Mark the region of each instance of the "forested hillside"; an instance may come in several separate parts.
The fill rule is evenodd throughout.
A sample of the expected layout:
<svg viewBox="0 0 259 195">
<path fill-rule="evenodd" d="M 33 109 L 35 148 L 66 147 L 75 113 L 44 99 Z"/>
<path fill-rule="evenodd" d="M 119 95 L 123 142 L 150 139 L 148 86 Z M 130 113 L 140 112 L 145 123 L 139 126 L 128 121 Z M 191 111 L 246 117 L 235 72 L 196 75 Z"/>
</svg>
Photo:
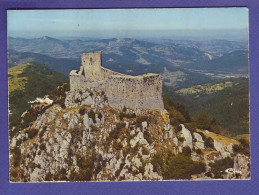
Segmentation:
<svg viewBox="0 0 259 195">
<path fill-rule="evenodd" d="M 234 79 L 215 83 L 215 82 L 209 84 L 194 86 L 189 88 L 185 88 L 180 90 L 176 92 L 171 92 L 165 89 L 165 94 L 169 95 L 175 102 L 179 102 L 184 103 L 193 116 L 197 115 L 200 113 L 205 112 L 209 115 L 215 117 L 224 129 L 226 129 L 226 133 L 234 136 L 240 134 L 249 134 L 249 80 L 244 78 L 242 79 Z"/>
<path fill-rule="evenodd" d="M 62 74 L 57 72 L 50 69 L 44 65 L 37 63 L 28 63 L 24 64 L 21 64 L 8 69 L 9 94 L 9 108 L 11 113 L 9 116 L 9 122 L 14 125 L 20 117 L 23 112 L 31 106 L 27 102 L 33 100 L 37 97 L 42 97 L 54 89 L 65 80 L 65 76 Z"/>
</svg>

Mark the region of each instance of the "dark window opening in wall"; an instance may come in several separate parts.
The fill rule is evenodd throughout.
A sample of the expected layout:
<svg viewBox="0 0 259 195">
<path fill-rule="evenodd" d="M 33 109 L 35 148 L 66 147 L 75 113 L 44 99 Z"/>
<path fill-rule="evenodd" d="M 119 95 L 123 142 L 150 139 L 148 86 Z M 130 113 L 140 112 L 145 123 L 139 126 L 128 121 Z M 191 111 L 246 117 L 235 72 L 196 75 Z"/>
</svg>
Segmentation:
<svg viewBox="0 0 259 195">
<path fill-rule="evenodd" d="M 85 76 L 85 72 L 83 68 L 82 75 Z"/>
</svg>

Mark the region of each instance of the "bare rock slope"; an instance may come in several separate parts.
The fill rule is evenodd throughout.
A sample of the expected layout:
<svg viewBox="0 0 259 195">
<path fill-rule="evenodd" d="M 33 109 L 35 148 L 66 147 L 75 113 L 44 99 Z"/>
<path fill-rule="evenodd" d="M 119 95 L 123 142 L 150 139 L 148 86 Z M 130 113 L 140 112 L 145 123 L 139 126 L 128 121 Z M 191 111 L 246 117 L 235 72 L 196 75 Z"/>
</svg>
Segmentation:
<svg viewBox="0 0 259 195">
<path fill-rule="evenodd" d="M 22 129 L 14 135 L 10 141 L 10 181 L 28 182 L 43 181 L 107 181 L 130 180 L 152 180 L 175 179 L 209 179 L 214 177 L 211 168 L 212 164 L 219 160 L 228 158 L 234 161 L 235 168 L 241 166 L 246 171 L 245 179 L 250 177 L 248 164 L 249 159 L 234 153 L 232 147 L 236 142 L 226 144 L 216 140 L 212 139 L 214 146 L 206 144 L 206 139 L 210 138 L 206 133 L 189 131 L 182 123 L 180 130 L 170 124 L 169 116 L 166 110 L 133 110 L 125 108 L 121 110 L 111 108 L 105 94 L 97 92 L 92 89 L 78 90 L 66 93 L 66 98 L 62 104 L 58 103 L 45 107 L 44 112 L 38 115 L 36 119 L 30 122 L 28 127 Z M 179 172 L 183 163 L 187 167 L 188 173 L 184 172 L 185 176 Z M 31 113 L 27 112 L 23 117 Z"/>
</svg>

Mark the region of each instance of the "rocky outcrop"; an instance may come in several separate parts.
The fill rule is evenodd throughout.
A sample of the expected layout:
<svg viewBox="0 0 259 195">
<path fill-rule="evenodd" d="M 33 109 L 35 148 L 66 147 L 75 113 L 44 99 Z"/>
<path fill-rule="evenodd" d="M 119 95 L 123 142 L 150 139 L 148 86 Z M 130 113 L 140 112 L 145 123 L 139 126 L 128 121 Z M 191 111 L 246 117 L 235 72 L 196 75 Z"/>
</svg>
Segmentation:
<svg viewBox="0 0 259 195">
<path fill-rule="evenodd" d="M 249 179 L 250 177 L 250 159 L 246 156 L 241 154 L 237 154 L 234 158 L 234 165 L 233 167 L 235 170 L 239 170 L 241 173 L 239 178 L 242 179 Z"/>
<path fill-rule="evenodd" d="M 233 154 L 232 146 L 231 144 L 226 146 L 224 143 L 220 142 L 219 142 L 216 140 L 214 140 L 214 148 L 218 151 L 219 151 L 221 155 L 223 158 L 230 157 L 231 155 L 232 152 Z"/>
<path fill-rule="evenodd" d="M 193 149 L 193 144 L 192 140 L 193 142 L 192 138 L 193 139 L 190 131 L 187 129 L 186 128 L 183 124 L 179 125 L 182 127 L 181 133 L 183 134 L 181 136 L 185 139 L 183 143 L 183 147 L 186 147 L 187 146 L 191 149 Z"/>
<path fill-rule="evenodd" d="M 79 106 L 87 105 L 93 107 L 97 107 L 97 106 L 102 108 L 106 106 L 107 108 L 108 104 L 108 100 L 105 94 L 97 92 L 90 88 L 86 88 L 88 89 L 76 90 L 75 90 L 67 92 L 66 96 L 65 103 L 66 108 L 71 108 Z"/>
<path fill-rule="evenodd" d="M 189 147 L 191 150 L 191 159 L 194 161 L 204 161 L 209 171 L 209 163 L 233 155 L 232 145 L 226 145 L 218 141 L 214 140 L 214 148 L 206 148 L 205 141 L 199 132 L 192 132 L 186 128 L 184 124 L 181 124 L 181 130 L 176 132 L 175 127 L 170 124 L 168 113 L 164 111 L 153 110 L 137 111 L 129 109 L 122 111 L 109 107 L 109 103 L 104 93 L 97 92 L 90 88 L 85 90 L 76 90 L 67 92 L 65 102 L 65 109 L 57 104 L 51 105 L 30 124 L 30 126 L 18 132 L 10 141 L 10 151 L 17 151 L 10 154 L 10 166 L 11 172 L 15 172 L 19 177 L 16 181 L 27 181 L 31 182 L 44 181 L 89 181 L 146 180 L 162 180 L 163 176 L 160 169 L 153 157 L 159 155 L 176 155 L 182 152 L 184 147 Z M 235 166 L 242 170 L 244 179 L 250 175 L 248 164 L 249 160 L 244 156 L 240 155 L 235 158 Z M 203 152 L 198 154 L 197 149 L 199 149 Z M 19 168 L 17 165 L 17 159 L 19 160 Z M 205 177 L 204 174 L 196 177 Z M 10 180 L 14 180 L 12 174 Z M 16 158 L 20 153 L 21 157 Z"/>
<path fill-rule="evenodd" d="M 203 140 L 201 135 L 199 133 L 195 132 L 193 133 L 195 140 L 196 138 L 196 140 L 195 144 L 196 148 L 201 149 L 205 149 L 204 142 L 204 140 Z"/>
</svg>

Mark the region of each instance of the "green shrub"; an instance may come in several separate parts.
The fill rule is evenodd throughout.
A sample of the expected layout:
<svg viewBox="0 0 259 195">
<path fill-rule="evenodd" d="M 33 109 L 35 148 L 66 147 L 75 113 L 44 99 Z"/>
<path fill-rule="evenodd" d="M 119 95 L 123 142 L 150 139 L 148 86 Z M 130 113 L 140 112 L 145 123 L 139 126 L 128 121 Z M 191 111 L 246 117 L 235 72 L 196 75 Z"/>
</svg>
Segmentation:
<svg viewBox="0 0 259 195">
<path fill-rule="evenodd" d="M 189 156 L 191 155 L 191 148 L 188 146 L 184 147 L 183 146 L 182 153 L 183 154 Z"/>
<path fill-rule="evenodd" d="M 223 130 L 218 121 L 207 112 L 201 112 L 193 119 L 195 124 L 197 128 L 202 129 L 209 129 L 211 131 L 219 134 L 223 132 Z"/>
<path fill-rule="evenodd" d="M 76 104 L 80 103 L 80 99 L 78 98 L 76 98 L 75 101 Z"/>
<path fill-rule="evenodd" d="M 92 119 L 94 123 L 96 123 L 95 114 L 93 110 L 90 110 L 88 114 L 89 118 L 91 118 Z"/>
<path fill-rule="evenodd" d="M 13 165 L 14 167 L 18 167 L 20 165 L 21 155 L 21 151 L 19 147 L 16 147 L 11 150 L 11 151 L 13 154 Z"/>
<path fill-rule="evenodd" d="M 145 172 L 145 169 L 143 165 L 141 166 L 140 166 L 138 170 L 140 174 L 141 173 L 143 176 Z"/>
<path fill-rule="evenodd" d="M 18 123 L 17 124 L 16 128 L 14 132 L 10 132 L 10 137 L 13 137 L 15 133 L 21 129 L 24 129 L 30 126 L 31 123 L 37 119 L 38 115 L 42 114 L 46 109 L 50 107 L 51 106 L 45 106 L 47 107 L 35 108 L 31 108 L 27 110 L 27 112 L 20 122 Z"/>
<path fill-rule="evenodd" d="M 148 149 L 146 148 L 148 147 L 143 146 L 142 149 L 142 154 L 144 155 L 148 155 L 150 153 Z"/>
<path fill-rule="evenodd" d="M 206 140 L 204 142 L 204 144 L 206 148 L 210 148 L 214 149 L 214 140 L 210 137 L 206 138 Z"/>
<path fill-rule="evenodd" d="M 183 128 L 179 125 L 176 125 L 175 128 L 175 132 L 177 133 L 181 131 L 182 129 Z"/>
<path fill-rule="evenodd" d="M 246 139 L 242 138 L 240 140 L 239 138 L 239 142 L 242 143 L 240 144 L 246 147 L 249 147 L 249 143 Z"/>
<path fill-rule="evenodd" d="M 74 141 L 81 138 L 82 134 L 82 130 L 77 126 L 72 129 L 70 129 L 71 137 L 72 135 L 72 140 L 74 140 Z"/>
<path fill-rule="evenodd" d="M 168 179 L 191 179 L 191 175 L 198 174 L 205 172 L 206 168 L 205 164 L 201 162 L 197 162 L 192 160 L 190 156 L 183 154 L 178 154 L 174 156 L 169 156 L 169 160 L 168 158 L 167 163 L 168 168 L 167 169 L 163 171 L 163 178 L 167 180 Z"/>
<path fill-rule="evenodd" d="M 201 132 L 198 133 L 201 135 L 203 141 L 206 140 L 207 136 L 206 138 L 206 135 L 205 135 Z"/>
<path fill-rule="evenodd" d="M 178 125 L 182 123 L 184 123 L 191 122 L 191 118 L 189 113 L 185 107 L 184 104 L 178 103 L 176 103 L 169 98 L 164 96 L 163 99 L 165 108 L 169 113 L 170 120 L 172 125 Z"/>
<path fill-rule="evenodd" d="M 35 137 L 38 133 L 39 130 L 37 129 L 28 129 L 30 130 L 26 130 L 25 133 L 28 133 L 28 138 L 31 139 Z"/>
<path fill-rule="evenodd" d="M 193 123 L 186 123 L 185 126 L 188 130 L 190 130 L 191 133 L 196 132 L 196 125 Z"/>
<path fill-rule="evenodd" d="M 142 122 L 146 121 L 148 125 L 149 124 L 151 123 L 155 124 L 157 121 L 157 119 L 155 117 L 151 116 L 137 116 L 136 119 L 136 125 L 135 123 L 136 127 L 140 127 L 141 129 L 142 125 Z"/>
<path fill-rule="evenodd" d="M 144 130 L 143 136 L 147 141 L 150 145 L 151 144 L 153 143 L 153 139 L 151 135 L 148 131 L 147 129 L 145 132 Z"/>
<path fill-rule="evenodd" d="M 178 141 L 180 142 L 184 142 L 185 140 L 185 138 L 183 137 L 178 137 Z"/>
<path fill-rule="evenodd" d="M 66 174 L 66 170 L 67 169 L 63 168 L 60 170 L 60 174 Z"/>
<path fill-rule="evenodd" d="M 95 153 L 93 152 L 89 152 L 86 157 L 77 156 L 77 164 L 80 169 L 79 174 L 75 174 L 74 179 L 74 180 L 81 181 L 90 181 L 94 173 L 94 167 Z"/>
<path fill-rule="evenodd" d="M 159 173 L 163 172 L 162 171 L 162 167 L 164 166 L 164 161 L 162 155 L 161 155 L 157 153 L 153 155 L 151 159 L 151 163 L 153 166 L 153 171 Z"/>
<path fill-rule="evenodd" d="M 103 116 L 102 115 L 100 111 L 98 114 L 98 118 L 101 120 Z"/>
<path fill-rule="evenodd" d="M 98 161 L 95 171 L 95 177 L 96 177 L 98 173 L 102 170 L 102 166 L 101 162 Z"/>
<path fill-rule="evenodd" d="M 207 172 L 206 171 L 205 176 L 212 178 L 212 174 L 209 170 L 209 172 Z"/>
<path fill-rule="evenodd" d="M 118 139 L 120 135 L 123 130 L 124 127 L 125 129 L 126 124 L 122 122 L 121 123 L 117 123 L 115 128 L 110 132 L 109 137 L 110 138 L 114 139 Z"/>
<path fill-rule="evenodd" d="M 198 149 L 197 148 L 196 153 L 199 155 L 203 154 L 201 150 L 202 149 Z"/>
<path fill-rule="evenodd" d="M 51 181 L 53 177 L 53 175 L 49 172 L 48 172 L 45 177 L 45 181 Z"/>
<path fill-rule="evenodd" d="M 130 148 L 130 151 L 131 155 L 134 155 L 138 153 L 139 149 L 139 144 L 138 143 L 134 146 L 136 147 Z"/>
<path fill-rule="evenodd" d="M 14 178 L 18 177 L 19 173 L 19 171 L 15 169 L 11 169 L 10 171 L 10 175 L 13 179 Z"/>
<path fill-rule="evenodd" d="M 98 132 L 99 130 L 99 128 L 92 124 L 90 127 L 91 127 L 92 132 Z"/>
<path fill-rule="evenodd" d="M 108 100 L 108 98 L 105 94 L 104 96 L 104 101 L 107 102 Z"/>
<path fill-rule="evenodd" d="M 211 167 L 211 171 L 214 175 L 215 178 L 223 178 L 223 174 L 224 174 L 226 169 L 231 168 L 233 168 L 234 162 L 232 158 L 228 157 L 223 159 L 213 162 L 215 163 L 210 163 L 209 166 Z"/>
<path fill-rule="evenodd" d="M 138 116 L 136 119 L 136 127 L 142 127 L 142 122 L 147 121 L 148 121 L 148 117 L 146 116 Z"/>
<path fill-rule="evenodd" d="M 60 86 L 56 88 L 51 92 L 49 96 L 51 98 L 49 99 L 53 99 L 56 103 L 56 101 L 61 99 L 65 99 L 66 93 L 66 92 L 70 90 L 70 85 L 69 81 L 67 81 Z"/>
<path fill-rule="evenodd" d="M 240 146 L 238 144 L 234 144 L 232 148 L 233 148 L 233 152 L 235 153 L 239 153 L 240 151 Z"/>
<path fill-rule="evenodd" d="M 79 110 L 79 114 L 82 115 L 84 115 L 86 110 L 84 109 L 86 108 L 80 108 Z"/>
<path fill-rule="evenodd" d="M 41 143 L 43 144 L 39 144 L 41 145 L 39 146 L 40 150 L 45 150 L 46 148 L 46 147 L 45 143 Z"/>
<path fill-rule="evenodd" d="M 242 138 L 238 141 L 240 142 L 239 146 L 238 144 L 233 145 L 233 151 L 236 153 L 244 154 L 245 155 L 250 156 L 250 145 L 248 141 L 243 138 Z"/>
<path fill-rule="evenodd" d="M 18 141 L 17 139 L 16 146 L 20 146 L 23 140 L 21 139 L 19 139 Z"/>
<path fill-rule="evenodd" d="M 115 141 L 114 140 L 113 145 L 116 150 L 121 150 L 123 146 L 121 143 L 122 142 Z"/>
<path fill-rule="evenodd" d="M 134 113 L 130 113 L 120 112 L 119 117 L 121 121 L 124 117 L 127 118 L 136 118 L 136 114 Z"/>
</svg>

